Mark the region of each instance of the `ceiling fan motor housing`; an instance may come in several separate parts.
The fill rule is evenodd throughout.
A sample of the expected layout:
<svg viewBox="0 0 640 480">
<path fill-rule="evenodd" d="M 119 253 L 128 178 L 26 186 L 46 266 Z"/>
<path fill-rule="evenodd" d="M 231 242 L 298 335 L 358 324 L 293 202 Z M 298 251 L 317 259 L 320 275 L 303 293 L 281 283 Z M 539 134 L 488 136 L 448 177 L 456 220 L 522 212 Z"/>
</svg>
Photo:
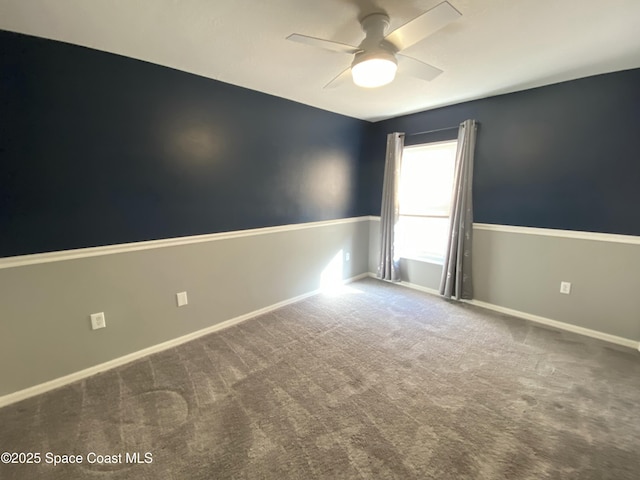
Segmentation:
<svg viewBox="0 0 640 480">
<path fill-rule="evenodd" d="M 359 51 L 355 53 L 351 68 L 352 79 L 357 86 L 368 88 L 373 88 L 385 85 L 394 80 L 397 69 L 397 61 L 394 47 L 384 40 L 385 32 L 389 25 L 389 17 L 382 13 L 374 13 L 361 20 L 362 27 L 366 34 L 365 38 L 358 47 Z"/>
<path fill-rule="evenodd" d="M 394 46 L 384 40 L 384 36 L 389 24 L 389 17 L 384 13 L 374 13 L 364 17 L 361 21 L 362 28 L 366 35 L 364 39 L 359 46 L 360 51 L 355 54 L 352 67 L 358 64 L 371 59 L 382 59 L 390 61 L 397 65 L 397 61 L 395 57 L 395 51 Z"/>
</svg>

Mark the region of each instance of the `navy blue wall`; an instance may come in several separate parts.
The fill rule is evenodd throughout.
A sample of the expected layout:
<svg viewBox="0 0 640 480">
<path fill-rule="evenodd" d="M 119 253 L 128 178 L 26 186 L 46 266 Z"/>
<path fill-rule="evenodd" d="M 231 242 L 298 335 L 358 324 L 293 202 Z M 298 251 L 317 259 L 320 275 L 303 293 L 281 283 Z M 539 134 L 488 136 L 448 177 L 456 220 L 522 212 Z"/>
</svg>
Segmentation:
<svg viewBox="0 0 640 480">
<path fill-rule="evenodd" d="M 140 61 L 57 42 L 0 31 L 0 256 L 5 256 L 339 218 L 368 214 L 358 206 L 358 163 L 366 123 L 282 99 Z"/>
<path fill-rule="evenodd" d="M 386 133 L 393 131 L 415 132 L 453 126 L 470 117 L 479 121 L 474 184 L 475 220 L 480 222 L 640 235 L 640 156 L 640 69 L 604 75 L 456 105 L 371 124 L 256 92 L 139 61 L 66 44 L 0 31 L 0 256 L 5 256 L 373 214 L 379 215 Z M 437 139 L 412 137 L 410 141 Z"/>
<path fill-rule="evenodd" d="M 384 165 L 385 136 L 388 132 L 399 131 L 409 133 L 454 126 L 468 118 L 479 120 L 474 177 L 474 214 L 475 222 L 636 235 L 640 234 L 640 69 L 602 75 L 409 115 L 370 125 L 366 156 L 369 161 L 363 175 L 363 185 L 370 185 L 371 191 L 361 193 L 364 202 L 368 201 L 369 214 L 379 215 Z"/>
</svg>

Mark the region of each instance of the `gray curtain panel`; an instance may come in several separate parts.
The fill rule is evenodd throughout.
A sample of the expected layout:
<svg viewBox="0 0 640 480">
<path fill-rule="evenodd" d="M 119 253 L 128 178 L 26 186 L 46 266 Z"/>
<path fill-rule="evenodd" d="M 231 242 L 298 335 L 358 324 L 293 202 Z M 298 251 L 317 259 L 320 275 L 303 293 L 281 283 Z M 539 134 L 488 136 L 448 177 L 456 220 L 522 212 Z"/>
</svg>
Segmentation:
<svg viewBox="0 0 640 480">
<path fill-rule="evenodd" d="M 459 130 L 450 218 L 450 225 L 448 242 L 440 286 L 440 294 L 448 298 L 463 299 L 473 299 L 473 290 L 471 270 L 472 254 L 472 238 L 473 216 L 472 193 L 473 167 L 477 125 L 476 120 L 465 120 L 460 126 Z"/>
<path fill-rule="evenodd" d="M 380 254 L 377 274 L 377 278 L 396 282 L 400 281 L 399 261 L 395 258 L 394 245 L 394 230 L 398 221 L 399 213 L 398 188 L 404 143 L 404 133 L 395 133 L 388 134 L 381 210 L 381 231 Z"/>
</svg>

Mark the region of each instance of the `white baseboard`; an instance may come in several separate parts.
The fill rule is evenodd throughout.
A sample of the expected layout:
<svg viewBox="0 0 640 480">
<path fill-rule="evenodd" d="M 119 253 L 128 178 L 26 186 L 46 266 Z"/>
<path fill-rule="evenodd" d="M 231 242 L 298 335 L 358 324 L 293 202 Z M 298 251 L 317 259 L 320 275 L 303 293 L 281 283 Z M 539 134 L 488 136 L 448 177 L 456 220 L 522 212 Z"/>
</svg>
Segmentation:
<svg viewBox="0 0 640 480">
<path fill-rule="evenodd" d="M 124 365 L 149 355 L 169 349 L 214 332 L 222 330 L 255 317 L 303 300 L 307 298 L 322 293 L 322 289 L 317 289 L 253 311 L 188 334 L 126 355 L 49 381 L 15 392 L 0 397 L 0 408 L 69 384 L 99 373 Z M 365 273 L 343 280 L 344 285 L 367 277 L 369 273 Z"/>
<path fill-rule="evenodd" d="M 440 295 L 438 290 L 425 287 L 405 281 L 395 282 L 390 281 L 378 278 L 375 273 L 369 272 L 368 277 L 374 278 L 378 280 L 393 284 L 402 286 L 416 290 L 434 295 Z"/>
<path fill-rule="evenodd" d="M 250 319 L 288 305 L 298 302 L 323 292 L 319 289 L 311 291 L 253 311 L 200 330 L 132 353 L 86 369 L 12 393 L 0 397 L 0 408 L 69 384 L 134 361 L 149 355 L 160 352 L 185 343 L 211 333 L 222 330 Z M 560 329 L 602 340 L 615 344 L 640 350 L 640 342 L 582 327 L 477 300 L 464 301 L 464 302 L 484 308 Z M 407 282 L 393 283 L 395 284 L 430 294 L 439 296 L 438 290 L 433 289 Z M 346 284 L 368 277 L 377 278 L 374 273 L 369 272 L 352 277 L 343 281 Z"/>
<path fill-rule="evenodd" d="M 475 300 L 462 300 L 462 302 L 467 303 L 501 313 L 502 313 L 559 329 L 609 342 L 615 344 L 636 349 L 640 352 L 640 342 L 622 337 L 617 336 L 559 321 L 509 308 L 473 299 Z M 395 284 L 434 295 L 440 295 L 438 290 L 425 287 L 411 283 L 402 281 Z M 368 276 L 376 278 L 375 274 L 370 272 Z"/>
<path fill-rule="evenodd" d="M 403 286 L 416 290 L 430 294 L 440 296 L 440 292 L 436 289 L 434 289 L 407 282 L 402 281 L 399 285 Z"/>
<path fill-rule="evenodd" d="M 611 343 L 640 350 L 640 342 L 594 330 L 555 320 L 493 304 L 477 300 L 463 300 L 464 302 L 501 313 L 510 315 L 559 329 L 598 339 Z"/>
</svg>

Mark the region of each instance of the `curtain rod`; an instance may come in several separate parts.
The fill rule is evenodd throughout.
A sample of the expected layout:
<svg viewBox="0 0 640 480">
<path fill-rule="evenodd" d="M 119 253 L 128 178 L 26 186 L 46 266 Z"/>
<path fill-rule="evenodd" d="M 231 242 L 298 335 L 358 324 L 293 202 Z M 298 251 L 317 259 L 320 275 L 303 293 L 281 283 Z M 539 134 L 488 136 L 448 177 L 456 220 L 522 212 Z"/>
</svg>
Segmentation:
<svg viewBox="0 0 640 480">
<path fill-rule="evenodd" d="M 459 129 L 459 126 L 455 126 L 453 127 L 448 127 L 437 129 L 412 133 L 406 134 L 404 135 L 407 136 L 412 136 L 426 134 L 433 133 L 450 130 Z"/>
</svg>

